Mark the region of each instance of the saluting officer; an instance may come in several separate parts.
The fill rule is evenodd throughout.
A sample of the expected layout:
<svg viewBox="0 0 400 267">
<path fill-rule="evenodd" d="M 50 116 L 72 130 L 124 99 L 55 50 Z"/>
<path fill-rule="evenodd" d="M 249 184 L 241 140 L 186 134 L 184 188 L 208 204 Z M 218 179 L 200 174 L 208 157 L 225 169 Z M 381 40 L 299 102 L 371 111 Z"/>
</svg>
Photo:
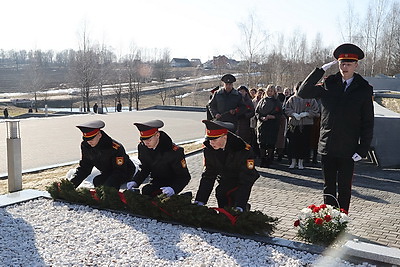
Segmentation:
<svg viewBox="0 0 400 267">
<path fill-rule="evenodd" d="M 101 130 L 105 125 L 104 121 L 98 120 L 75 126 L 80 129 L 83 135 L 83 140 L 81 143 L 81 149 L 82 157 L 77 168 L 70 181 L 77 187 L 81 184 L 84 179 L 92 172 L 93 167 L 95 167 L 102 173 L 93 179 L 93 183 L 95 187 L 102 185 L 112 187 L 119 189 L 122 184 L 132 179 L 135 172 L 135 166 L 126 153 L 124 147 L 118 142 L 114 140 Z"/>
<path fill-rule="evenodd" d="M 140 132 L 140 142 L 138 146 L 138 157 L 141 163 L 141 170 L 134 176 L 133 181 L 127 183 L 127 189 L 138 188 L 150 174 L 151 179 L 149 183 L 142 188 L 142 194 L 146 195 L 155 196 L 163 193 L 169 196 L 180 193 L 189 182 L 191 177 L 187 167 L 184 153 L 184 149 L 174 144 L 169 136 L 164 132 L 158 130 L 165 125 L 161 120 L 153 120 L 148 122 L 138 123 L 134 123 Z"/>
<path fill-rule="evenodd" d="M 354 162 L 366 157 L 373 137 L 374 115 L 372 96 L 374 90 L 363 77 L 355 72 L 358 66 L 358 61 L 365 57 L 363 52 L 357 45 L 346 43 L 336 48 L 333 54 L 337 60 L 325 64 L 320 68 L 316 68 L 305 80 L 300 87 L 298 95 L 303 98 L 321 98 L 321 124 L 318 151 L 322 156 L 321 160 L 324 179 L 324 199 L 325 203 L 348 210 L 350 203 L 354 166 Z M 324 79 L 323 83 L 316 85 L 322 77 L 327 69 L 339 61 L 339 72 Z M 339 186 L 336 191 L 336 182 Z M 335 198 L 339 201 L 337 205 Z"/>
<path fill-rule="evenodd" d="M 239 211 L 249 210 L 248 201 L 253 184 L 258 179 L 259 174 L 255 168 L 253 151 L 250 145 L 246 144 L 242 139 L 231 132 L 233 128 L 233 124 L 228 122 L 202 120 L 206 127 L 206 134 L 203 153 L 205 166 L 195 200 L 195 204 L 202 205 L 206 204 L 213 189 L 216 179 L 219 183 L 216 189 L 216 196 L 219 208 L 231 207 L 235 208 Z"/>
</svg>

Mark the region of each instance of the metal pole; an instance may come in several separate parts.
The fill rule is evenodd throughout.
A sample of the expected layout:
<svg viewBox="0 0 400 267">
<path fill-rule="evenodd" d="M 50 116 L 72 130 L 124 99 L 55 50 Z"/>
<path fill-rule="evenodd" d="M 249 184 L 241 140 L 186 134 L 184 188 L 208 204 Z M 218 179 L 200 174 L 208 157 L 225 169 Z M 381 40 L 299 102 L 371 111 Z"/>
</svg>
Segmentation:
<svg viewBox="0 0 400 267">
<path fill-rule="evenodd" d="M 20 133 L 19 120 L 6 120 L 7 132 L 7 152 L 8 174 L 8 191 L 13 192 L 22 190 L 22 171 L 21 148 L 21 144 Z"/>
</svg>

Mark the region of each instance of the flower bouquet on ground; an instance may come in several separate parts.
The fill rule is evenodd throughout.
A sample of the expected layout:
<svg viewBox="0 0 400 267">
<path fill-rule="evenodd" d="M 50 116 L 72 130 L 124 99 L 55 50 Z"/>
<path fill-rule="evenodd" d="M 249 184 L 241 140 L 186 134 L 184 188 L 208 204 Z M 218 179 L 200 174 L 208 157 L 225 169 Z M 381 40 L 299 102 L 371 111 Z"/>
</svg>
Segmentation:
<svg viewBox="0 0 400 267">
<path fill-rule="evenodd" d="M 346 211 L 342 209 L 338 209 L 330 205 L 323 204 L 319 206 L 311 205 L 301 210 L 297 220 L 294 222 L 294 226 L 299 228 L 298 229 L 297 237 L 304 241 L 315 244 L 328 246 L 332 244 L 340 234 L 346 230 L 349 219 Z"/>
</svg>

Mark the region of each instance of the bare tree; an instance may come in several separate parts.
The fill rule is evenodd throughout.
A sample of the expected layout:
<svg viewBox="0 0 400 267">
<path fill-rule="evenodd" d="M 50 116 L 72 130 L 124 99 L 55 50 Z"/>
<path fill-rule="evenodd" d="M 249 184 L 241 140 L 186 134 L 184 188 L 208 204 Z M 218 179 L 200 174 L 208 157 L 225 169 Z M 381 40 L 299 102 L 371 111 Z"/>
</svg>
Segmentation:
<svg viewBox="0 0 400 267">
<path fill-rule="evenodd" d="M 338 23 L 342 37 L 343 41 L 353 43 L 357 41 L 358 37 L 357 35 L 358 31 L 359 20 L 358 15 L 354 10 L 354 6 L 352 1 L 348 0 L 347 1 L 347 6 L 344 10 L 344 17 L 343 15 L 338 17 Z"/>
<path fill-rule="evenodd" d="M 82 34 L 82 38 L 79 51 L 77 52 L 71 70 L 73 73 L 74 80 L 77 86 L 81 87 L 81 94 L 83 109 L 84 112 L 90 112 L 90 91 L 91 87 L 97 85 L 99 57 L 94 48 L 91 44 L 89 38 L 85 23 Z"/>
<path fill-rule="evenodd" d="M 395 74 L 397 70 L 393 71 L 393 62 L 396 57 L 396 52 L 400 52 L 396 49 L 400 48 L 396 44 L 396 38 L 398 39 L 400 38 L 400 34 L 399 30 L 400 26 L 400 4 L 397 2 L 393 2 L 391 7 L 385 24 L 384 25 L 382 45 L 384 51 L 386 52 L 382 54 L 383 61 L 385 62 L 384 73 L 389 74 Z"/>
<path fill-rule="evenodd" d="M 251 75 L 254 71 L 254 69 L 259 61 L 261 54 L 268 39 L 268 36 L 265 30 L 261 29 L 259 24 L 253 14 L 250 14 L 246 23 L 240 23 L 239 27 L 242 33 L 242 44 L 240 49 L 239 47 L 239 52 L 246 65 L 246 84 L 250 86 L 256 82 L 251 81 Z"/>
<path fill-rule="evenodd" d="M 30 91 L 34 93 L 34 104 L 33 108 L 35 109 L 35 112 L 38 112 L 38 104 L 37 106 L 38 101 L 37 96 L 38 92 L 42 91 L 45 87 L 46 82 L 45 81 L 43 61 L 41 59 L 41 55 L 42 55 L 40 50 L 35 50 L 37 51 L 30 51 L 31 56 L 28 67 L 28 73 L 27 71 L 28 76 L 27 83 L 24 85 L 27 87 L 28 91 Z"/>
</svg>

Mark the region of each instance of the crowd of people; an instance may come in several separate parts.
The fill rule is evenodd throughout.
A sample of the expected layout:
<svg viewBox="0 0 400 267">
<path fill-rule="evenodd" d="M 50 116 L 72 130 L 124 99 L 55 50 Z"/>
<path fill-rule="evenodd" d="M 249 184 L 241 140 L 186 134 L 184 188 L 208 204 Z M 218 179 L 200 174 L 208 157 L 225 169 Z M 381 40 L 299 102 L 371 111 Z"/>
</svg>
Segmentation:
<svg viewBox="0 0 400 267">
<path fill-rule="evenodd" d="M 293 88 L 284 88 L 270 84 L 265 88 L 253 88 L 249 89 L 243 84 L 236 89 L 232 88 L 236 79 L 232 74 L 227 74 L 222 77 L 223 86 L 211 89 L 212 96 L 207 106 L 208 119 L 213 120 L 230 122 L 234 124 L 234 133 L 240 137 L 253 148 L 260 167 L 271 167 L 271 163 L 275 160 L 279 162 L 286 156 L 290 164 L 289 168 L 304 169 L 304 163 L 312 162 L 317 165 L 317 147 L 319 135 L 320 115 L 320 105 L 317 99 L 302 99 L 297 94 L 299 82 Z"/>
<path fill-rule="evenodd" d="M 218 184 L 215 191 L 219 208 L 231 207 L 240 212 L 250 209 L 249 199 L 252 186 L 259 176 L 256 166 L 256 160 L 258 156 L 260 167 L 270 167 L 274 160 L 280 161 L 286 155 L 290 163 L 289 168 L 304 169 L 304 163 L 311 159 L 315 163 L 317 159 L 317 150 L 321 156 L 321 161 L 324 180 L 324 203 L 348 210 L 350 203 L 351 190 L 354 162 L 366 157 L 372 138 L 374 117 L 372 99 L 372 87 L 355 71 L 358 65 L 358 60 L 364 57 L 362 50 L 353 44 L 343 44 L 334 51 L 335 60 L 316 69 L 303 81 L 296 84 L 293 90 L 270 84 L 264 89 L 247 88 L 244 84 L 236 90 L 233 85 L 237 78 L 230 74 L 224 74 L 221 79 L 223 85 L 212 89 L 210 99 L 207 105 L 207 120 L 203 120 L 206 130 L 203 153 L 204 157 L 204 168 L 194 202 L 198 205 L 206 205 L 216 180 Z M 139 187 L 150 177 L 149 182 L 141 187 L 141 193 L 153 197 L 162 194 L 169 196 L 180 193 L 189 182 L 191 178 L 182 148 L 174 144 L 170 136 L 160 129 L 165 125 L 160 119 L 146 122 L 134 122 L 140 134 L 138 149 L 139 168 L 131 161 L 122 145 L 107 135 L 102 129 L 106 125 L 101 120 L 78 125 L 83 135 L 83 140 L 81 144 L 82 158 L 77 169 L 69 173 L 69 178 L 75 187 L 79 186 L 95 167 L 101 172 L 93 180 L 94 186 L 107 185 L 119 189 L 124 182 L 129 190 L 139 191 Z M 339 62 L 339 72 L 326 78 L 322 83 L 318 83 L 327 69 Z"/>
</svg>

